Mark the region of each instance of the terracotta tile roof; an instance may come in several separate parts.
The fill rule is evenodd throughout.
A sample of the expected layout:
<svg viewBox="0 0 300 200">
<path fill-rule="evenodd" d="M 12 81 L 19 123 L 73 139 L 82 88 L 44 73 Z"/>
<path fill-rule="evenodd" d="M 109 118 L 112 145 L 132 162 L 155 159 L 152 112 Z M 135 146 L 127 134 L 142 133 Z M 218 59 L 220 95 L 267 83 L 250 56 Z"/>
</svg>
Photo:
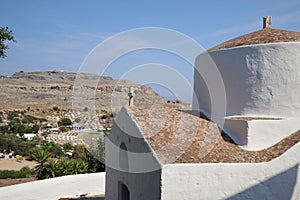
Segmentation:
<svg viewBox="0 0 300 200">
<path fill-rule="evenodd" d="M 300 130 L 270 148 L 259 151 L 247 151 L 242 149 L 236 145 L 224 139 L 226 135 L 221 134 L 216 124 L 184 111 L 177 110 L 168 106 L 154 105 L 149 105 L 142 107 L 129 107 L 128 111 L 133 119 L 137 124 L 162 164 L 181 163 L 206 163 L 227 162 L 231 163 L 244 162 L 262 162 L 269 161 L 279 156 L 295 144 L 300 141 Z"/>
<path fill-rule="evenodd" d="M 264 28 L 264 29 L 254 32 L 241 36 L 235 38 L 218 45 L 214 47 L 209 49 L 208 51 L 212 51 L 222 49 L 230 48 L 240 46 L 250 45 L 257 44 L 270 43 L 287 42 L 291 42 L 300 41 L 300 32 L 297 32 L 284 30 L 269 28 Z"/>
<path fill-rule="evenodd" d="M 212 151 L 203 158 L 194 161 L 194 162 L 205 163 L 217 163 L 221 162 L 226 163 L 239 163 L 248 162 L 252 163 L 263 162 L 267 162 L 272 160 L 280 156 L 284 153 L 289 149 L 300 141 L 300 131 L 297 131 L 288 137 L 282 140 L 278 143 L 273 146 L 263 150 L 257 151 L 247 151 L 242 149 L 236 145 L 225 141 L 221 136 Z M 179 163 L 184 162 L 184 160 L 179 159 L 175 162 Z"/>
</svg>

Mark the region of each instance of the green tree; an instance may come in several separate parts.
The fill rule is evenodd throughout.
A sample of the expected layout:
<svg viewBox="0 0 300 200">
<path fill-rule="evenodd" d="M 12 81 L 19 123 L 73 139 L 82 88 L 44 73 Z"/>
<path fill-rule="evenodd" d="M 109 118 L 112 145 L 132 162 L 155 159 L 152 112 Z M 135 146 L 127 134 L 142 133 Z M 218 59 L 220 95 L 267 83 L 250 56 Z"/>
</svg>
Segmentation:
<svg viewBox="0 0 300 200">
<path fill-rule="evenodd" d="M 30 115 L 25 115 L 23 119 L 22 118 L 22 123 L 31 124 L 29 123 L 34 123 L 34 119 L 35 120 L 39 119 L 35 117 Z"/>
<path fill-rule="evenodd" d="M 10 29 L 7 27 L 0 27 L 0 58 L 5 58 L 6 56 L 6 52 L 7 54 L 6 50 L 8 49 L 8 45 L 5 44 L 5 41 L 11 41 L 16 42 L 16 40 L 14 38 L 12 30 L 8 30 Z"/>
<path fill-rule="evenodd" d="M 37 133 L 38 133 L 39 129 L 40 129 L 40 125 L 34 124 L 32 127 L 32 132 Z"/>
<path fill-rule="evenodd" d="M 60 126 L 60 131 L 63 132 L 67 132 L 69 129 L 68 128 L 64 126 Z"/>
<path fill-rule="evenodd" d="M 15 153 L 24 156 L 29 156 L 30 154 L 30 150 L 34 148 L 36 144 L 35 143 L 34 141 L 27 141 L 23 139 L 18 137 L 14 134 L 2 134 L 0 138 L 0 149 L 10 149 L 15 151 Z"/>
<path fill-rule="evenodd" d="M 67 118 L 62 118 L 59 122 L 58 120 L 58 125 L 61 126 L 68 126 L 72 125 L 72 123 L 71 119 Z"/>
<path fill-rule="evenodd" d="M 42 149 L 48 152 L 52 158 L 58 158 L 64 155 L 63 154 L 61 147 L 59 147 L 61 146 L 53 142 L 49 142 L 47 143 L 44 145 L 43 145 Z"/>
<path fill-rule="evenodd" d="M 4 125 L 0 127 L 0 133 L 5 134 L 5 133 L 9 133 L 9 126 L 8 125 Z"/>
<path fill-rule="evenodd" d="M 38 162 L 40 164 L 44 164 L 49 160 L 50 156 L 50 154 L 46 151 L 42 149 L 37 149 L 33 154 L 32 156 L 34 160 Z"/>
<path fill-rule="evenodd" d="M 58 106 L 54 106 L 53 109 L 54 111 L 58 111 L 59 110 Z"/>
</svg>

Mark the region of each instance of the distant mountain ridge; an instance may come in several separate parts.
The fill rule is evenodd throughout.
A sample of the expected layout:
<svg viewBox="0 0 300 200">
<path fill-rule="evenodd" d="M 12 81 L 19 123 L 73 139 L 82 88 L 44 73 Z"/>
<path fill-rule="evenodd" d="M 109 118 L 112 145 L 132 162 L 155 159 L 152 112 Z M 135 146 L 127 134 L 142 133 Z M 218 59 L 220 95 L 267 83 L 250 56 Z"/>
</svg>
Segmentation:
<svg viewBox="0 0 300 200">
<path fill-rule="evenodd" d="M 0 109 L 25 109 L 29 107 L 34 108 L 43 109 L 52 108 L 54 105 L 64 109 L 72 109 L 73 91 L 73 87 L 76 79 L 77 73 L 58 71 L 45 71 L 43 72 L 19 72 L 10 77 L 1 77 L 0 82 Z M 80 73 L 80 78 L 84 80 L 84 91 L 95 93 L 95 104 L 97 108 L 110 111 L 112 94 L 117 94 L 118 100 L 121 104 L 128 102 L 128 93 L 131 87 L 133 88 L 135 97 L 134 101 L 136 105 L 147 103 L 164 103 L 167 101 L 158 95 L 152 88 L 136 84 L 130 81 L 120 80 L 115 80 L 110 77 L 86 73 Z M 94 82 L 98 81 L 98 85 L 90 85 L 89 82 Z"/>
</svg>

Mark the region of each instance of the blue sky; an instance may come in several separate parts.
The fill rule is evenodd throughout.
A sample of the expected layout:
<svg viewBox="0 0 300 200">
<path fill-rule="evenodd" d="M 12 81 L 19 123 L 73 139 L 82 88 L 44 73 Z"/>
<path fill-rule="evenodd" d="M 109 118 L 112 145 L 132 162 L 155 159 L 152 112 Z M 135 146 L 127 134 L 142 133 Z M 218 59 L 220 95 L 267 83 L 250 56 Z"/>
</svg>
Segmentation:
<svg viewBox="0 0 300 200">
<path fill-rule="evenodd" d="M 268 15 L 273 16 L 272 27 L 282 29 L 300 31 L 300 2 L 296 0 L 254 0 L 248 1 L 236 0 L 218 1 L 214 0 L 204 1 L 125 1 L 79 0 L 47 0 L 43 1 L 23 0 L 11 0 L 7 1 L 1 0 L 0 26 L 7 26 L 13 30 L 17 43 L 7 43 L 10 47 L 7 54 L 7 58 L 0 60 L 0 75 L 10 75 L 21 70 L 25 71 L 64 70 L 76 72 L 90 51 L 106 39 L 121 32 L 136 28 L 149 27 L 161 27 L 176 30 L 194 39 L 205 48 L 211 47 L 234 37 L 258 30 L 262 28 L 262 17 Z M 183 74 L 188 80 L 192 81 L 193 66 L 169 54 L 147 50 L 140 52 L 136 52 L 123 57 L 114 62 L 111 70 L 107 70 L 106 74 L 119 79 L 124 72 L 135 66 L 153 62 L 166 64 Z"/>
</svg>

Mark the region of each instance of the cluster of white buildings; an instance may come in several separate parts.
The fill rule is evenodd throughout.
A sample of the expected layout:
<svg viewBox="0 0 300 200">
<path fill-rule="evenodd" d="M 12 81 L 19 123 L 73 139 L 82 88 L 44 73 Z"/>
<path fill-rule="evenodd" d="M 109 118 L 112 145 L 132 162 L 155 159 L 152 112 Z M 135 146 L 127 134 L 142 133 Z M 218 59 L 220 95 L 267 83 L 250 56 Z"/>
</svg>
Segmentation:
<svg viewBox="0 0 300 200">
<path fill-rule="evenodd" d="M 52 134 L 48 135 L 46 139 L 49 141 L 51 141 L 61 143 L 66 143 L 68 142 L 74 145 L 77 145 L 80 140 L 78 137 L 78 133 L 76 132 L 71 132 L 70 130 L 70 132 L 58 134 Z"/>
</svg>

